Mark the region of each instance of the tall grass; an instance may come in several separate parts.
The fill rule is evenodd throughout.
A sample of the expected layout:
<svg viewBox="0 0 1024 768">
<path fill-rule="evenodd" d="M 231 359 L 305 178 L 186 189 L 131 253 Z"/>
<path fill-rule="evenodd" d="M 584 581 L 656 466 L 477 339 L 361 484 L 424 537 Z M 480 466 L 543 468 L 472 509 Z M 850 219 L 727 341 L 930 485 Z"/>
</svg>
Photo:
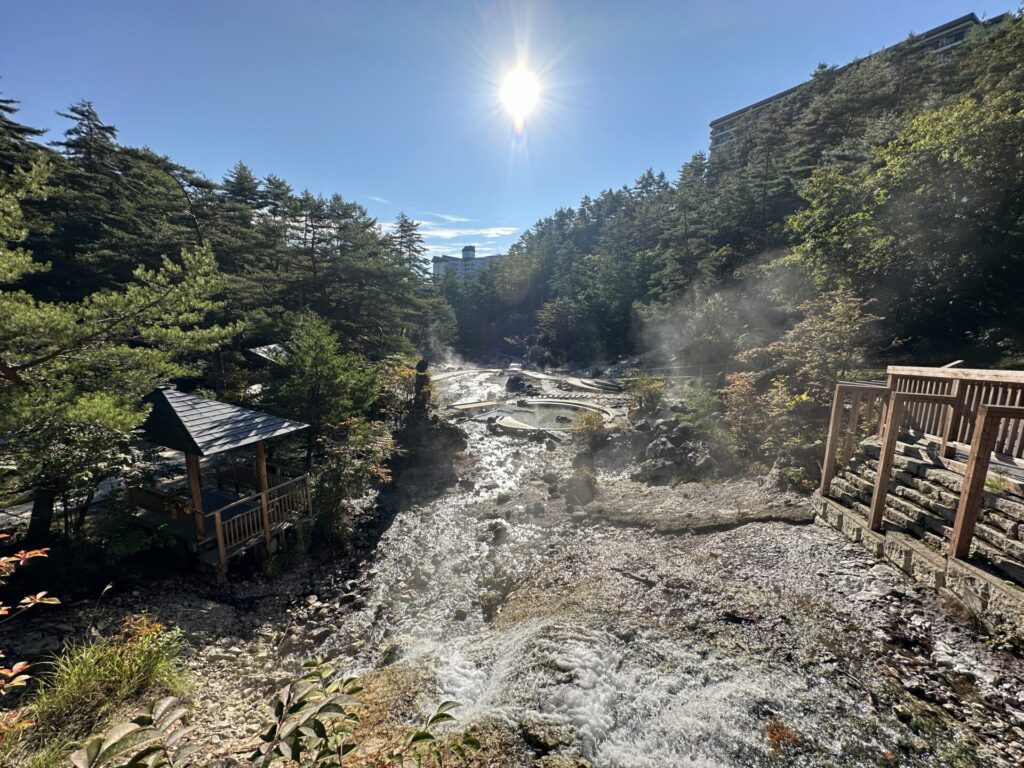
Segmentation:
<svg viewBox="0 0 1024 768">
<path fill-rule="evenodd" d="M 185 680 L 179 665 L 180 639 L 178 634 L 148 620 L 136 618 L 127 621 L 122 633 L 90 643 L 69 645 L 51 663 L 48 671 L 41 676 L 39 687 L 25 706 L 25 714 L 34 725 L 22 731 L 0 751 L 0 765 L 7 761 L 36 768 L 47 768 L 66 765 L 68 755 L 76 741 L 103 727 L 114 715 L 144 699 L 150 699 L 159 694 L 181 692 Z"/>
</svg>

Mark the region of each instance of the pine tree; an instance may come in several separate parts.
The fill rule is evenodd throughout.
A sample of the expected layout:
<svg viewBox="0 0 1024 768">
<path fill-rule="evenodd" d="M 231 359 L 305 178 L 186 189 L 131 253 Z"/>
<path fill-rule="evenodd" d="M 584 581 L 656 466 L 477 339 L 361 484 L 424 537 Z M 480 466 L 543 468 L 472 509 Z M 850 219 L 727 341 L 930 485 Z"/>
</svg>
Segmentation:
<svg viewBox="0 0 1024 768">
<path fill-rule="evenodd" d="M 40 152 L 41 148 L 33 140 L 45 134 L 45 130 L 33 128 L 15 121 L 13 117 L 18 111 L 18 101 L 7 98 L 0 98 L 0 173 L 7 174 L 12 172 L 17 168 L 26 168 Z"/>
<path fill-rule="evenodd" d="M 132 283 L 120 291 L 100 291 L 79 302 L 43 303 L 21 289 L 0 291 L 0 316 L 5 317 L 0 343 L 0 458 L 17 468 L 17 476 L 35 488 L 29 538 L 36 543 L 48 537 L 56 499 L 89 498 L 99 482 L 118 473 L 128 461 L 127 447 L 144 415 L 139 398 L 166 378 L 184 371 L 177 359 L 206 351 L 236 329 L 197 326 L 215 305 L 209 297 L 218 287 L 215 263 L 208 251 L 184 252 L 178 261 L 166 260 L 158 270 L 137 269 Z M 27 251 L 2 244 L 25 239 L 22 199 L 46 193 L 40 172 L 34 171 L 0 184 L 0 283 L 13 284 L 30 272 L 46 272 L 46 265 L 33 261 Z"/>
<path fill-rule="evenodd" d="M 419 231 L 419 223 L 409 217 L 403 212 L 399 212 L 395 220 L 394 226 L 390 236 L 395 249 L 403 264 L 411 271 L 423 279 L 429 277 L 429 269 L 422 255 L 427 251 L 423 244 L 423 238 Z"/>
</svg>

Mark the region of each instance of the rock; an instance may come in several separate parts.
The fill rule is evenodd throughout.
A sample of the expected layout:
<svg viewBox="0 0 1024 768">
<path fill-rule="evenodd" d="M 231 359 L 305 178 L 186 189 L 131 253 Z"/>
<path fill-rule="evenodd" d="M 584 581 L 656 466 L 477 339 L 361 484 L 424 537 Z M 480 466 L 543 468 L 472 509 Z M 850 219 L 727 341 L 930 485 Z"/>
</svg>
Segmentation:
<svg viewBox="0 0 1024 768">
<path fill-rule="evenodd" d="M 324 628 L 312 634 L 311 638 L 314 645 L 320 645 L 323 643 L 333 635 L 333 630 L 330 628 Z"/>
<path fill-rule="evenodd" d="M 298 642 L 296 637 L 291 634 L 285 634 L 279 643 L 276 650 L 278 657 L 282 657 L 290 655 L 294 653 L 298 650 Z"/>
<path fill-rule="evenodd" d="M 582 469 L 593 470 L 595 466 L 595 460 L 594 455 L 589 451 L 585 450 L 577 453 L 572 460 L 572 467 L 575 469 Z"/>
<path fill-rule="evenodd" d="M 556 472 L 552 470 L 547 470 L 541 477 L 542 480 L 549 485 L 557 485 L 560 479 L 560 475 Z"/>
<path fill-rule="evenodd" d="M 464 621 L 468 616 L 468 612 L 464 609 L 455 609 L 453 616 L 456 621 Z"/>
<path fill-rule="evenodd" d="M 529 747 L 541 756 L 547 755 L 559 747 L 571 745 L 573 738 L 573 732 L 571 727 L 552 718 L 536 715 L 538 716 L 529 716 L 520 723 L 520 730 L 523 738 Z"/>
<path fill-rule="evenodd" d="M 678 454 L 677 447 L 672 444 L 667 437 L 663 436 L 657 438 L 649 444 L 645 450 L 644 455 L 646 459 L 673 458 Z"/>
<path fill-rule="evenodd" d="M 496 502 L 499 506 L 507 503 L 512 499 L 512 494 L 506 491 L 502 491 L 497 495 Z"/>
<path fill-rule="evenodd" d="M 951 669 L 954 667 L 955 661 L 953 657 L 945 653 L 939 652 L 938 651 L 931 654 L 931 661 L 940 667 Z"/>
<path fill-rule="evenodd" d="M 552 439 L 548 438 L 544 444 L 546 451 L 551 452 L 555 451 L 557 448 L 557 443 Z"/>
<path fill-rule="evenodd" d="M 646 433 L 651 431 L 651 427 L 646 420 L 639 420 L 633 424 L 633 429 L 638 432 L 642 432 Z"/>
<path fill-rule="evenodd" d="M 460 487 L 465 490 L 469 491 L 473 490 L 476 486 L 475 481 L 470 478 L 461 478 L 458 483 Z"/>
<path fill-rule="evenodd" d="M 632 480 L 653 485 L 667 485 L 679 476 L 679 468 L 673 461 L 658 459 L 650 459 L 639 464 L 637 469 L 629 476 Z"/>
<path fill-rule="evenodd" d="M 677 423 L 674 418 L 663 418 L 655 421 L 653 427 L 654 434 L 660 436 L 664 436 L 673 432 Z"/>
<path fill-rule="evenodd" d="M 503 520 L 493 520 L 488 526 L 488 530 L 491 535 L 491 542 L 492 546 L 499 546 L 507 541 L 509 528 L 507 523 Z"/>
<path fill-rule="evenodd" d="M 356 640 L 349 644 L 346 650 L 346 654 L 350 656 L 356 656 L 365 645 L 365 641 L 361 640 Z"/>
<path fill-rule="evenodd" d="M 591 474 L 581 471 L 577 471 L 569 480 L 565 491 L 567 502 L 584 506 L 595 499 L 597 486 L 595 478 Z"/>
</svg>

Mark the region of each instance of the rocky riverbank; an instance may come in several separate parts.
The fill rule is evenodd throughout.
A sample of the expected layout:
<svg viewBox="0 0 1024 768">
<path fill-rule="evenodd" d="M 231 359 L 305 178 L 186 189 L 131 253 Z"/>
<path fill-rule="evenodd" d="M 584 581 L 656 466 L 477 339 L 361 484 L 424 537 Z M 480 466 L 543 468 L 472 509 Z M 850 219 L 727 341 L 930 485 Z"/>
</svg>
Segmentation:
<svg viewBox="0 0 1024 768">
<path fill-rule="evenodd" d="M 364 535 L 365 558 L 217 588 L 199 581 L 178 581 L 112 597 L 61 619 L 67 625 L 113 626 L 124 613 L 146 611 L 184 634 L 195 724 L 207 755 L 244 758 L 266 719 L 269 696 L 311 656 L 330 658 L 345 671 L 362 674 L 367 685 L 360 764 L 369 764 L 404 734 L 407 724 L 445 698 L 461 701 L 458 728 L 472 728 L 485 745 L 474 764 L 500 766 L 800 766 L 1015 766 L 1024 763 L 1024 662 L 987 644 L 960 609 L 915 585 L 830 529 L 816 525 L 806 500 L 750 478 L 650 486 L 629 478 L 633 467 L 595 463 L 594 499 L 583 501 L 574 489 L 576 447 L 489 434 L 484 424 L 470 424 L 467 449 L 455 466 L 460 481 L 431 501 L 402 507 L 386 531 Z M 501 378 L 485 371 L 457 388 L 470 395 L 501 387 Z"/>
</svg>

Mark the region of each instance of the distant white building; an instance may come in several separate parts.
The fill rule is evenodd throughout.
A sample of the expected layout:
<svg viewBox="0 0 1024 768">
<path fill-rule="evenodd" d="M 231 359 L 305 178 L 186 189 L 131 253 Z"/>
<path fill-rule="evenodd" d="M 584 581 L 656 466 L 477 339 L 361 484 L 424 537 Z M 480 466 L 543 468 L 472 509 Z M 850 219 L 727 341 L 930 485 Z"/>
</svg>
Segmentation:
<svg viewBox="0 0 1024 768">
<path fill-rule="evenodd" d="M 447 255 L 434 256 L 432 260 L 433 276 L 439 278 L 452 271 L 460 278 L 483 270 L 501 258 L 501 254 L 477 257 L 475 246 L 470 245 L 463 248 L 461 258 Z"/>
</svg>

